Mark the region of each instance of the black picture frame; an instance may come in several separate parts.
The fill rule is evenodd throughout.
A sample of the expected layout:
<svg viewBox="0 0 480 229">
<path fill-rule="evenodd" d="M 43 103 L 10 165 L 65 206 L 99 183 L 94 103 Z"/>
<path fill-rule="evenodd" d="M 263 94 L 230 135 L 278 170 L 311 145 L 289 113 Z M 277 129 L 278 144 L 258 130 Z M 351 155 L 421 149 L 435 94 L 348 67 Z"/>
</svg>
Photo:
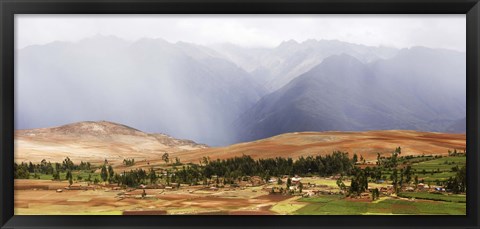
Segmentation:
<svg viewBox="0 0 480 229">
<path fill-rule="evenodd" d="M 479 169 L 480 163 L 478 154 L 480 138 L 479 118 L 480 76 L 479 66 L 480 42 L 480 5 L 478 0 L 222 0 L 54 0 L 0 0 L 1 23 L 0 38 L 0 67 L 1 119 L 0 145 L 1 149 L 0 166 L 0 186 L 1 206 L 0 223 L 3 228 L 210 228 L 214 227 L 229 228 L 401 228 L 407 227 L 418 228 L 479 228 Z M 467 160 L 468 189 L 467 194 L 467 216 L 462 216 L 252 216 L 80 216 L 14 216 L 13 169 L 14 147 L 14 14 L 155 14 L 184 14 L 300 14 L 462 14 L 466 14 L 467 40 Z"/>
</svg>

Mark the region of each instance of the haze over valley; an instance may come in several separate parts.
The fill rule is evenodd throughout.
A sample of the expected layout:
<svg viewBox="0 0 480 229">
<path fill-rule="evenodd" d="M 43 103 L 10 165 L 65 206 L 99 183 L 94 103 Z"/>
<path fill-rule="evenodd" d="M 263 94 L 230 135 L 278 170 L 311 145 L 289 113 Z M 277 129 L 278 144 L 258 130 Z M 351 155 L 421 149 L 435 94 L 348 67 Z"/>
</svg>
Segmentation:
<svg viewBox="0 0 480 229">
<path fill-rule="evenodd" d="M 229 44 L 205 46 L 181 42 L 171 43 L 161 39 L 141 39 L 137 41 L 126 41 L 117 37 L 98 35 L 75 43 L 59 42 L 25 47 L 16 53 L 18 63 L 16 67 L 16 129 L 27 129 L 57 126 L 75 122 L 105 120 L 126 124 L 147 132 L 168 134 L 177 138 L 187 139 L 213 146 L 218 146 L 264 138 L 284 133 L 303 131 L 327 131 L 334 130 L 355 131 L 393 129 L 401 129 L 460 133 L 465 131 L 466 104 L 465 81 L 465 53 L 449 50 L 420 47 L 401 49 L 360 45 L 333 40 L 308 40 L 300 43 L 293 40 L 286 41 L 273 48 L 246 48 Z"/>
</svg>

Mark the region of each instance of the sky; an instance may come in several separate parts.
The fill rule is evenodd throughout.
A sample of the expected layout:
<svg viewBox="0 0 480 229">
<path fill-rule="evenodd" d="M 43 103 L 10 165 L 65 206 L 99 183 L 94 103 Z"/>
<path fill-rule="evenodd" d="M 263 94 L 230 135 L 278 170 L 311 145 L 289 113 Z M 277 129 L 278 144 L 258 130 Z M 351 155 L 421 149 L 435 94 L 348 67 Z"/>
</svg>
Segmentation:
<svg viewBox="0 0 480 229">
<path fill-rule="evenodd" d="M 299 42 L 309 39 L 334 39 L 354 43 L 375 46 L 384 46 L 398 48 L 406 48 L 414 46 L 420 46 L 466 51 L 466 19 L 464 14 L 451 15 L 55 15 L 15 14 L 15 45 L 17 49 L 32 45 L 44 44 L 56 41 L 63 41 L 74 42 L 97 35 L 113 35 L 127 40 L 134 41 L 143 38 L 162 38 L 170 42 L 176 42 L 181 41 L 204 45 L 208 45 L 220 43 L 231 43 L 246 47 L 275 47 L 283 41 L 293 39 Z"/>
</svg>

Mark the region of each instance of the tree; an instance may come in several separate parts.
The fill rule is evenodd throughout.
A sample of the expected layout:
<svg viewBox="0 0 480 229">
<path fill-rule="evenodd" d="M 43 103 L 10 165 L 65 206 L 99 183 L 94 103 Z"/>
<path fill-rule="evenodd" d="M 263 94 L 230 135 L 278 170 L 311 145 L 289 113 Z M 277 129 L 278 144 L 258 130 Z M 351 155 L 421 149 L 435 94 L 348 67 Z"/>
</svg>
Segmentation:
<svg viewBox="0 0 480 229">
<path fill-rule="evenodd" d="M 180 158 L 176 157 L 175 158 L 175 165 L 182 165 L 181 160 L 180 162 Z"/>
<path fill-rule="evenodd" d="M 73 162 L 71 161 L 69 157 L 65 157 L 67 158 L 62 162 L 62 166 L 64 170 L 73 170 L 75 166 Z"/>
<path fill-rule="evenodd" d="M 288 190 L 290 188 L 291 184 L 291 179 L 292 178 L 288 177 L 286 184 Z"/>
<path fill-rule="evenodd" d="M 303 183 L 299 182 L 298 189 L 299 187 L 299 192 L 302 193 L 303 187 Z"/>
<path fill-rule="evenodd" d="M 395 149 L 395 153 L 400 155 L 401 153 L 401 147 L 400 146 Z"/>
<path fill-rule="evenodd" d="M 162 160 L 166 162 L 164 163 L 168 163 L 169 161 L 169 155 L 166 151 L 162 156 Z"/>
<path fill-rule="evenodd" d="M 112 166 L 110 164 L 108 167 L 108 175 L 109 179 L 108 177 L 110 183 L 112 183 L 112 181 L 114 178 L 114 174 L 115 174 Z"/>
<path fill-rule="evenodd" d="M 377 189 L 379 188 L 375 188 L 374 190 L 373 188 L 372 195 L 372 201 L 377 200 L 379 198 L 380 194 L 379 190 Z"/>
<path fill-rule="evenodd" d="M 415 189 L 416 188 L 417 188 L 419 183 L 418 176 L 417 174 L 414 178 Z"/>
<path fill-rule="evenodd" d="M 68 170 L 66 174 L 66 178 L 69 182 L 70 187 L 73 183 L 73 178 L 72 174 L 70 170 Z"/>
<path fill-rule="evenodd" d="M 279 177 L 277 180 L 277 184 L 279 185 L 283 184 L 283 182 Z"/>
<path fill-rule="evenodd" d="M 131 159 L 125 159 L 123 160 L 123 164 L 127 166 L 133 166 L 135 163 L 135 159 L 133 158 Z"/>
<path fill-rule="evenodd" d="M 104 164 L 101 169 L 101 173 L 100 175 L 103 181 L 106 182 L 108 178 L 108 174 L 107 169 L 105 164 Z"/>
<path fill-rule="evenodd" d="M 53 180 L 60 180 L 60 175 L 58 170 L 57 170 L 53 173 L 52 177 L 53 175 Z"/>
<path fill-rule="evenodd" d="M 355 194 L 355 195 L 359 195 L 367 189 L 368 189 L 368 180 L 366 175 L 364 171 L 358 168 L 355 168 L 353 176 L 351 182 L 350 189 L 349 191 L 350 195 Z"/>
<path fill-rule="evenodd" d="M 343 176 L 341 176 L 336 182 L 337 186 L 341 189 L 339 190 L 346 191 L 346 186 L 343 181 Z"/>
<path fill-rule="evenodd" d="M 397 192 L 398 178 L 398 172 L 396 168 L 395 168 L 392 173 L 390 177 L 390 178 L 392 181 L 392 183 L 395 193 Z"/>
<path fill-rule="evenodd" d="M 356 153 L 354 153 L 352 160 L 352 161 L 354 164 L 358 161 L 358 157 Z"/>
<path fill-rule="evenodd" d="M 166 181 L 167 185 L 170 185 L 170 173 L 168 169 L 166 172 Z"/>
<path fill-rule="evenodd" d="M 412 167 L 409 165 L 408 165 L 405 170 L 404 172 L 406 177 L 405 181 L 408 185 L 410 183 L 412 176 L 411 178 L 412 174 Z"/>
<path fill-rule="evenodd" d="M 446 188 L 457 194 L 458 193 L 466 192 L 467 185 L 466 168 L 464 165 L 462 168 L 458 170 L 455 176 L 456 177 L 450 177 L 447 182 L 446 184 Z"/>
<path fill-rule="evenodd" d="M 153 184 L 155 184 L 157 180 L 157 177 L 155 172 L 153 168 L 151 168 L 149 174 L 150 183 Z"/>
<path fill-rule="evenodd" d="M 18 166 L 15 162 L 14 167 L 14 178 L 17 179 L 29 179 L 30 175 L 30 173 L 28 167 L 28 166 L 23 163 L 19 165 Z"/>
<path fill-rule="evenodd" d="M 404 178 L 404 169 L 402 169 L 404 168 L 400 169 L 400 173 L 399 186 L 400 190 L 403 186 Z"/>
</svg>

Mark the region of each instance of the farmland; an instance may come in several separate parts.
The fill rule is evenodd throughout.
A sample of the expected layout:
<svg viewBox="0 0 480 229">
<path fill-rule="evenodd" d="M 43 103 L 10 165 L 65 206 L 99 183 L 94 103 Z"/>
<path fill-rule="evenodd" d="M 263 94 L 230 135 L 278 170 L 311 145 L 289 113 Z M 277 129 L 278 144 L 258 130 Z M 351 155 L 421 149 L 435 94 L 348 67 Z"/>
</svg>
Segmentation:
<svg viewBox="0 0 480 229">
<path fill-rule="evenodd" d="M 212 148 L 186 140 L 179 140 L 163 135 L 147 134 L 110 123 L 102 123 L 90 128 L 92 124 L 88 123 L 52 129 L 22 131 L 19 145 L 21 157 L 16 157 L 14 166 L 15 188 L 15 214 L 22 215 L 66 214 L 71 215 L 159 215 L 172 214 L 271 215 L 392 214 L 446 214 L 461 215 L 466 213 L 465 178 L 466 157 L 464 135 L 418 132 L 413 131 L 331 132 L 316 133 L 312 132 L 284 134 L 267 139 L 224 147 Z M 101 128 L 110 134 L 108 138 L 85 135 L 92 130 Z M 57 149 L 57 144 L 62 144 L 63 150 L 50 155 L 45 150 Z M 116 149 L 138 150 L 134 153 L 110 152 Z M 139 144 L 150 149 L 143 152 Z M 25 161 L 31 154 L 33 161 Z M 228 152 L 232 152 L 231 157 L 225 157 Z M 80 135 L 83 141 L 75 141 Z M 68 154 L 69 149 L 75 153 Z M 88 151 L 91 158 L 86 157 Z"/>
<path fill-rule="evenodd" d="M 286 189 L 287 178 L 282 178 L 280 182 L 260 182 L 255 185 L 221 185 L 217 186 L 203 185 L 182 185 L 177 188 L 169 189 L 164 187 L 143 189 L 139 188 L 124 188 L 113 185 L 104 185 L 103 181 L 96 184 L 85 181 L 86 177 L 100 180 L 101 176 L 98 172 L 82 170 L 73 172 L 74 181 L 71 187 L 66 180 L 62 181 L 52 180 L 52 175 L 42 174 L 30 175 L 30 179 L 16 179 L 15 184 L 15 213 L 21 215 L 52 214 L 71 214 L 75 215 L 92 214 L 98 215 L 125 214 L 152 214 L 156 215 L 169 214 L 290 214 L 309 215 L 382 214 L 440 214 L 461 215 L 466 213 L 466 195 L 423 191 L 410 192 L 403 191 L 393 196 L 386 194 L 381 195 L 378 199 L 372 201 L 369 196 L 365 198 L 354 198 L 346 197 L 338 187 L 337 180 L 333 178 L 313 176 L 306 176 L 301 179 L 305 187 L 300 193 L 291 194 L 273 193 L 272 190 Z M 431 158 L 427 160 L 410 160 L 412 166 L 422 179 L 426 178 L 422 174 L 423 169 L 430 171 L 436 165 L 441 165 L 442 173 L 451 174 L 451 167 L 465 164 L 465 157 L 453 157 Z M 389 183 L 379 183 L 369 180 L 369 187 L 381 189 L 388 187 Z M 324 193 L 310 196 L 315 190 Z M 163 169 L 169 169 L 173 167 L 165 165 Z M 65 173 L 60 173 L 61 177 L 65 177 Z M 349 183 L 349 177 L 343 181 Z"/>
<path fill-rule="evenodd" d="M 347 199 L 341 196 L 322 196 L 324 197 L 306 198 L 300 200 L 309 203 L 306 206 L 296 211 L 295 214 L 308 215 L 356 215 L 360 214 L 383 215 L 397 214 L 402 215 L 431 215 L 441 214 L 456 215 L 464 215 L 466 211 L 465 203 L 456 203 L 441 201 L 430 201 L 402 199 L 384 197 L 377 201 L 370 202 L 368 201 L 358 201 Z"/>
</svg>

